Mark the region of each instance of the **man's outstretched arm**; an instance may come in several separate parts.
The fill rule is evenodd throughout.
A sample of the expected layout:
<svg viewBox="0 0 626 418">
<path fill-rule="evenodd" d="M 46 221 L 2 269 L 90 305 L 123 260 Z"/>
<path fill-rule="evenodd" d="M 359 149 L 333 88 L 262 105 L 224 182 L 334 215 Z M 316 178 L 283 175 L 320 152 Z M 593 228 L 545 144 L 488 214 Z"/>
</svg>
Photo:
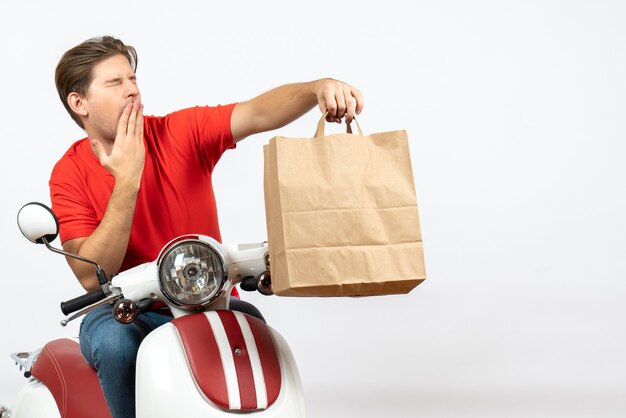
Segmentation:
<svg viewBox="0 0 626 418">
<path fill-rule="evenodd" d="M 250 135 L 283 127 L 306 113 L 317 104 L 322 112 L 328 111 L 327 121 L 341 122 L 343 116 L 349 122 L 360 113 L 363 107 L 363 97 L 359 90 L 345 83 L 332 79 L 322 79 L 314 81 L 302 83 L 287 84 L 273 89 L 250 100 L 237 104 L 233 111 L 231 122 L 231 129 L 235 143 Z"/>
</svg>

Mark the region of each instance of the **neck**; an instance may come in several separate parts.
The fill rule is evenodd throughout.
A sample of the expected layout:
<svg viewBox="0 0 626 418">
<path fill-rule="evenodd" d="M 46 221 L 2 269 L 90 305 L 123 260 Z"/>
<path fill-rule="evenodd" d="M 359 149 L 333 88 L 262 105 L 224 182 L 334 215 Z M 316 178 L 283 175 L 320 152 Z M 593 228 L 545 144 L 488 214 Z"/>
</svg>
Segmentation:
<svg viewBox="0 0 626 418">
<path fill-rule="evenodd" d="M 101 133 L 92 129 L 87 128 L 86 130 L 89 140 L 95 139 L 101 144 L 105 151 L 107 155 L 110 155 L 113 147 L 114 141 L 114 137 L 113 139 L 109 138 Z M 90 144 L 95 156 L 98 157 L 98 156 L 95 152 L 94 146 Z"/>
</svg>

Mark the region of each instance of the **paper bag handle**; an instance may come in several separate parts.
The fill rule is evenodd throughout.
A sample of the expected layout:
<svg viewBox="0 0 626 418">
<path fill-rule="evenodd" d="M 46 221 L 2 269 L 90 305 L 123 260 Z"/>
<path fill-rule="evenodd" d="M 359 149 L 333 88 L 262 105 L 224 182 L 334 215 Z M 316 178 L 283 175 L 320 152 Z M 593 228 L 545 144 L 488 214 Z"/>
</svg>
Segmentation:
<svg viewBox="0 0 626 418">
<path fill-rule="evenodd" d="M 323 137 L 325 129 L 325 119 L 329 111 L 325 111 L 322 116 L 318 124 L 314 137 L 315 138 Z M 361 129 L 356 117 L 352 119 L 356 124 L 358 132 L 360 136 L 364 136 Z M 349 135 L 353 133 L 352 128 L 350 123 L 346 123 L 346 131 Z"/>
</svg>

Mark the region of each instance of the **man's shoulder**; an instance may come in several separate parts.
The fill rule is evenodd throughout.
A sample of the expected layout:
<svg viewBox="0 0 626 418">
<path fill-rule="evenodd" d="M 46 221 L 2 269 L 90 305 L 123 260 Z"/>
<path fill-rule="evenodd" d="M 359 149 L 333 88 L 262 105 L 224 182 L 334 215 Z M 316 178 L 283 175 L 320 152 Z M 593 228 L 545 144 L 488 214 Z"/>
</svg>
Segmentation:
<svg viewBox="0 0 626 418">
<path fill-rule="evenodd" d="M 152 115 L 143 117 L 149 122 L 159 122 L 166 121 L 170 119 L 187 118 L 193 118 L 202 117 L 206 115 L 228 116 L 232 113 L 232 109 L 236 106 L 236 102 L 223 105 L 222 104 L 212 105 L 198 105 L 187 107 L 172 111 L 162 116 L 154 116 Z"/>
<path fill-rule="evenodd" d="M 57 162 L 52 170 L 51 179 L 56 176 L 60 174 L 65 173 L 69 170 L 74 170 L 82 159 L 81 157 L 85 151 L 85 148 L 88 144 L 88 138 L 85 137 L 73 143 L 63 155 Z"/>
<path fill-rule="evenodd" d="M 89 138 L 85 137 L 74 142 L 68 149 L 62 158 L 67 157 L 73 157 L 80 154 L 85 151 L 85 147 L 88 143 L 88 139 Z"/>
</svg>

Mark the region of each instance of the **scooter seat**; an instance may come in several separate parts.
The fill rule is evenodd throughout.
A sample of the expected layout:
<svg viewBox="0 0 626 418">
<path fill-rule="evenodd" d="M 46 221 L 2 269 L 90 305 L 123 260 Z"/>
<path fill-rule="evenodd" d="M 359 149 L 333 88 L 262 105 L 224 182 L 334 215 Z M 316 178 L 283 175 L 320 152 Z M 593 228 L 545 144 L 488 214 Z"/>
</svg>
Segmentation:
<svg viewBox="0 0 626 418">
<path fill-rule="evenodd" d="M 32 370 L 32 375 L 43 382 L 52 394 L 58 406 L 61 418 L 111 418 L 110 414 L 95 371 L 91 367 L 82 356 L 78 343 L 69 339 L 60 339 L 49 342 L 45 345 L 37 359 Z"/>
</svg>

